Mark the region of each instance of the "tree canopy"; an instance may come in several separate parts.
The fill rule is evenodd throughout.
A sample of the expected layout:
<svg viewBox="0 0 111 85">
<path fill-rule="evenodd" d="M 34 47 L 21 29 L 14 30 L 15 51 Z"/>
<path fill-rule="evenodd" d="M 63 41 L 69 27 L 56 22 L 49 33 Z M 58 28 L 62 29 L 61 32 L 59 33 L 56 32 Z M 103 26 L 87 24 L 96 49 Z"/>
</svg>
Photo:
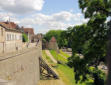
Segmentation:
<svg viewBox="0 0 111 85">
<path fill-rule="evenodd" d="M 68 39 L 68 34 L 66 30 L 52 30 L 48 31 L 44 36 L 44 38 L 47 42 L 48 41 L 54 36 L 56 38 L 59 48 L 64 47 L 68 47 L 68 42 L 67 37 Z M 70 26 L 69 28 L 71 28 Z"/>
<path fill-rule="evenodd" d="M 87 75 L 91 76 L 89 77 L 93 79 L 94 79 L 94 84 L 97 85 L 104 85 L 104 79 L 105 78 L 101 77 L 100 71 L 102 73 L 98 68 L 98 64 L 99 65 L 101 61 L 105 62 L 105 57 L 107 53 L 105 52 L 107 52 L 106 48 L 108 40 L 108 34 L 110 31 L 110 30 L 107 25 L 106 21 L 107 19 L 110 15 L 111 4 L 111 0 L 106 0 L 108 1 L 102 0 L 79 0 L 79 5 L 82 10 L 86 19 L 87 17 L 89 20 L 87 24 L 85 25 L 75 26 L 72 31 L 70 35 L 71 35 L 70 37 L 72 41 L 72 46 L 73 54 L 71 58 L 69 58 L 69 62 L 68 65 L 71 65 L 69 66 L 74 67 L 75 74 L 75 78 L 77 82 L 80 81 L 84 81 L 88 78 Z M 93 72 L 91 69 L 93 66 Z"/>
</svg>

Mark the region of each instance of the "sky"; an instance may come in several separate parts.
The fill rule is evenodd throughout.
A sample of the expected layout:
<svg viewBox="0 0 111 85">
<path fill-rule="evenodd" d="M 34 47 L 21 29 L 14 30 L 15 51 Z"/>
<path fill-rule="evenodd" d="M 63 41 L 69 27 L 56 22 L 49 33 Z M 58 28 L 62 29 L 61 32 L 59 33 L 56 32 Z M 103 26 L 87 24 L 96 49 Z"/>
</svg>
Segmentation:
<svg viewBox="0 0 111 85">
<path fill-rule="evenodd" d="M 5 21 L 9 20 L 16 23 L 20 26 L 23 26 L 27 28 L 29 27 L 34 28 L 35 33 L 45 33 L 49 31 L 50 30 L 55 30 L 60 29 L 64 30 L 68 28 L 70 26 L 81 25 L 79 24 L 85 23 L 89 20 L 85 19 L 79 7 L 78 0 L 5 0 L 5 3 L 4 0 L 0 0 L 0 21 Z"/>
</svg>

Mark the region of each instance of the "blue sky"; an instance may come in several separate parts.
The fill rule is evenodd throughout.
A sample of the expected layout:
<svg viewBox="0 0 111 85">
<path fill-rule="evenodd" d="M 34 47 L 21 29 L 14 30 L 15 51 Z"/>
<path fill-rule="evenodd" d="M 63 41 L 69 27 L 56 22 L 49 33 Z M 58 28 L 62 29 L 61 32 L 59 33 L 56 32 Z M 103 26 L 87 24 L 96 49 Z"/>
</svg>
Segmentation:
<svg viewBox="0 0 111 85">
<path fill-rule="evenodd" d="M 43 13 L 50 14 L 60 12 L 64 10 L 64 11 L 68 11 L 73 10 L 75 13 L 80 12 L 81 12 L 79 8 L 78 1 L 79 0 L 46 0 L 42 11 Z"/>
<path fill-rule="evenodd" d="M 27 27 L 31 27 L 34 28 L 36 34 L 37 33 L 45 33 L 50 30 L 56 29 L 60 29 L 65 30 L 67 27 L 72 26 L 79 25 L 83 23 L 86 23 L 87 21 L 88 20 L 84 19 L 83 14 L 82 15 L 80 8 L 79 10 L 78 0 L 6 0 L 4 3 L 4 0 L 0 0 L 0 20 L 3 21 L 7 21 L 10 17 L 10 21 L 12 21 L 20 25 L 21 26 Z"/>
</svg>

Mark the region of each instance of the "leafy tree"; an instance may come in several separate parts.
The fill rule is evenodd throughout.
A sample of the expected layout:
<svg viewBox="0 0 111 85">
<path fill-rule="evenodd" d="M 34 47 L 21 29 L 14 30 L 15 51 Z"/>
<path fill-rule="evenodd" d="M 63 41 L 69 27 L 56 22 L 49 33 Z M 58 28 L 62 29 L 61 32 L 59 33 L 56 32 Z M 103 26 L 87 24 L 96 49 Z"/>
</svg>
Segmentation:
<svg viewBox="0 0 111 85">
<path fill-rule="evenodd" d="M 24 42 L 28 42 L 28 38 L 27 34 L 23 33 L 22 36 L 23 43 Z"/>
<path fill-rule="evenodd" d="M 60 38 L 61 36 L 61 44 L 62 42 L 61 47 L 63 47 L 71 48 L 71 35 L 70 35 L 73 28 L 74 27 L 68 27 L 67 30 L 65 30 L 62 32 Z"/>
<path fill-rule="evenodd" d="M 64 41 L 64 36 L 60 35 L 63 34 L 64 34 L 65 31 L 61 30 L 51 30 L 45 34 L 44 39 L 48 41 L 50 41 L 50 39 L 54 36 L 56 38 L 59 48 L 60 48 L 65 45 L 63 39 Z M 67 42 L 66 41 L 66 43 L 67 43 Z"/>
<path fill-rule="evenodd" d="M 101 16 L 101 18 L 104 17 L 104 19 L 109 18 L 107 17 L 111 16 L 111 0 L 79 0 L 80 6 L 80 7 L 85 15 L 86 18 L 88 18 L 92 19 L 97 18 L 98 14 L 100 18 Z M 108 64 L 109 72 L 107 85 L 110 85 L 111 77 L 111 72 L 110 74 L 111 68 L 111 64 L 109 60 L 111 59 L 111 53 L 110 55 L 111 47 L 111 42 L 110 44 L 111 40 L 111 30 L 110 32 L 111 26 L 108 28 L 107 29 L 109 33 L 109 35 L 107 34 L 109 39 L 108 40 L 109 44 L 108 42 L 108 49 L 107 56 Z M 106 20 L 102 21 L 99 21 L 98 23 L 99 25 L 103 25 L 105 21 Z M 99 29 L 104 30 L 102 28 Z M 96 26 L 96 23 L 95 24 Z"/>
<path fill-rule="evenodd" d="M 80 8 L 81 8 L 83 13 L 85 14 L 85 18 L 89 18 L 89 20 L 86 26 L 85 25 L 79 26 L 74 27 L 71 34 L 72 34 L 71 40 L 72 38 L 72 45 L 73 55 L 70 59 L 69 57 L 69 62 L 68 64 L 72 67 L 74 67 L 75 74 L 75 78 L 77 82 L 80 81 L 85 81 L 87 78 L 87 74 L 94 79 L 94 84 L 96 85 L 104 85 L 104 81 L 102 84 L 100 83 L 104 80 L 98 74 L 98 66 L 100 62 L 105 60 L 106 52 L 106 48 L 108 40 L 108 32 L 110 31 L 108 27 L 107 27 L 105 22 L 106 22 L 107 17 L 111 16 L 109 14 L 111 4 L 111 0 L 105 2 L 104 0 L 79 0 Z M 97 72 L 90 71 L 91 66 L 92 67 L 94 67 L 94 68 Z M 81 59 L 81 54 L 84 57 L 82 58 Z M 77 55 L 78 54 L 80 55 Z"/>
</svg>

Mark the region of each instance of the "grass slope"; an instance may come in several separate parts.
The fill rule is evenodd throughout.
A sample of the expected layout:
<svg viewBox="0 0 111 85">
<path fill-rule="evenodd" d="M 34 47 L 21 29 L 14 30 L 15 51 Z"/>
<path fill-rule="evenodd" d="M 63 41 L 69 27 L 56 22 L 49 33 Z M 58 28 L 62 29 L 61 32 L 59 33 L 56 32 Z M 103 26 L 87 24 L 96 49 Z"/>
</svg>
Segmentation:
<svg viewBox="0 0 111 85">
<path fill-rule="evenodd" d="M 55 68 L 59 74 L 60 78 L 63 80 L 66 85 L 92 85 L 91 82 L 93 81 L 89 80 L 83 83 L 80 83 L 76 84 L 75 81 L 73 68 L 71 68 L 65 64 L 57 64 L 57 67 Z M 53 55 L 56 60 L 59 60 L 57 59 L 61 60 L 63 63 L 65 59 L 65 63 L 67 63 L 67 59 L 66 59 L 61 56 L 56 52 L 54 50 L 50 50 L 51 54 Z M 45 54 L 46 57 L 44 58 L 47 58 L 49 63 L 53 63 L 52 62 L 48 56 L 47 57 L 45 53 L 44 53 L 45 51 L 42 52 Z M 61 52 L 60 51 L 60 53 L 61 53 Z M 59 57 L 60 58 L 58 58 L 58 57 Z"/>
<path fill-rule="evenodd" d="M 50 52 L 52 55 L 56 60 L 61 62 L 65 64 L 66 62 L 67 64 L 67 59 L 66 59 L 55 51 L 54 50 L 50 50 Z"/>
<path fill-rule="evenodd" d="M 61 50 L 60 49 L 60 54 L 61 54 L 66 57 L 68 57 L 66 58 L 72 57 L 70 56 L 66 53 Z"/>
</svg>

